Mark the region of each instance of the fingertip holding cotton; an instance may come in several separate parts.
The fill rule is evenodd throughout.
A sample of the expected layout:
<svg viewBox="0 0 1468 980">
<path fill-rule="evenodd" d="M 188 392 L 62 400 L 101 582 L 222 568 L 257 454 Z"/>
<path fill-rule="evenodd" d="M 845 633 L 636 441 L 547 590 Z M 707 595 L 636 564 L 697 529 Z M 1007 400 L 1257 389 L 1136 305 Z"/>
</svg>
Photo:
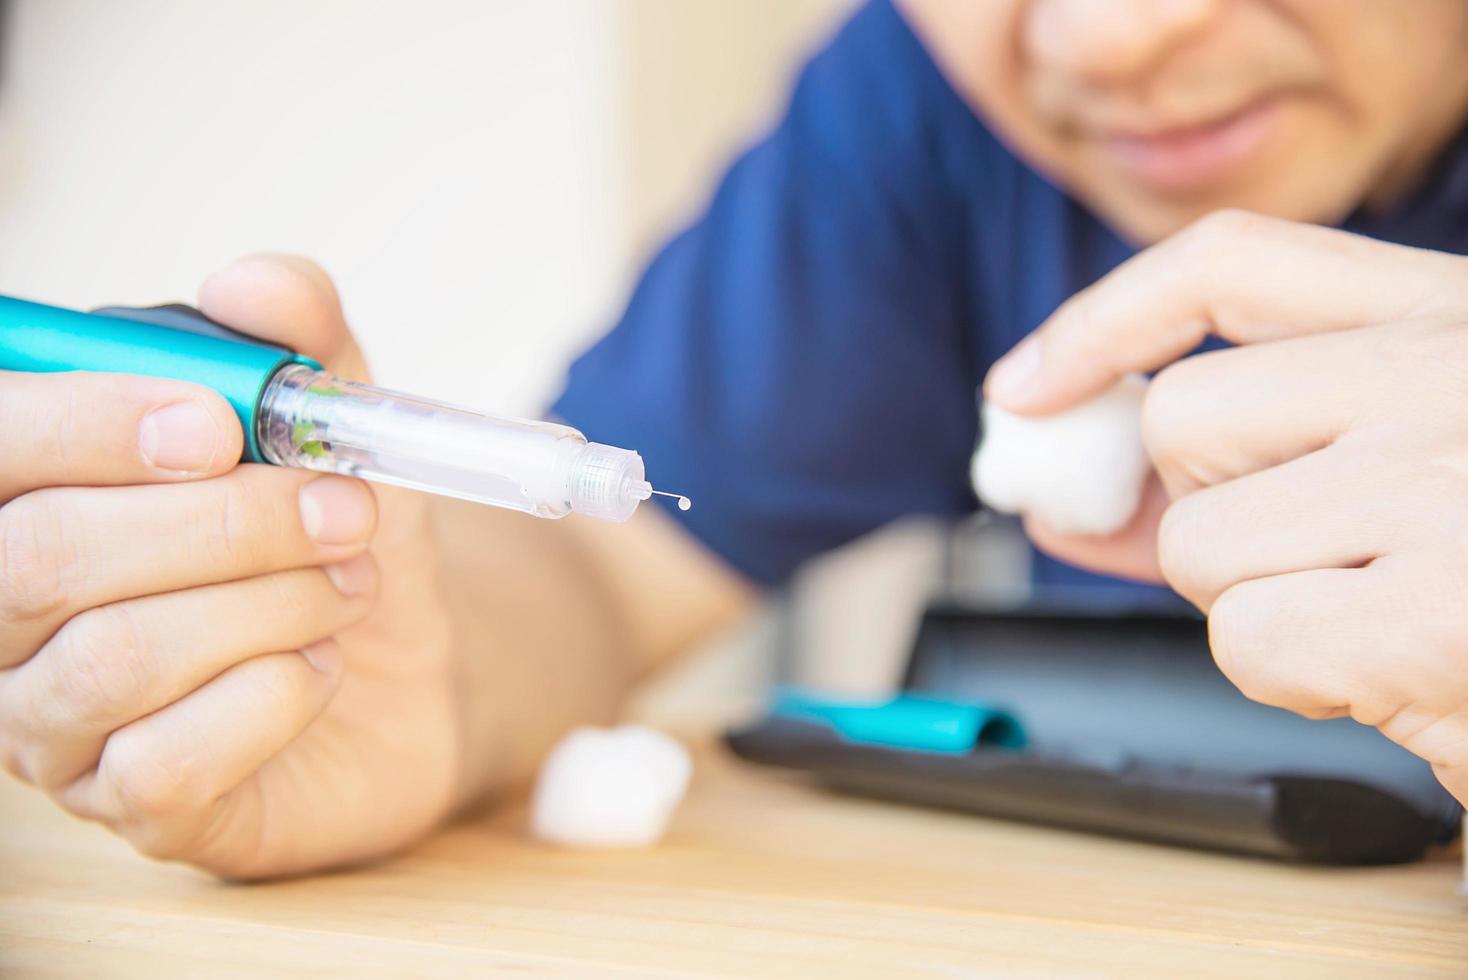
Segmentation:
<svg viewBox="0 0 1468 980">
<path fill-rule="evenodd" d="M 650 846 L 660 840 L 688 786 L 692 770 L 691 756 L 681 743 L 653 729 L 635 724 L 611 729 L 584 727 L 572 731 L 551 751 L 540 769 L 532 803 L 531 832 L 539 840 L 570 847 L 629 848 Z"/>
<path fill-rule="evenodd" d="M 1118 532 L 1130 522 L 1140 506 L 1150 466 L 1141 433 L 1141 411 L 1147 383 L 1141 376 L 1128 375 L 1097 397 L 1056 415 L 1028 417 L 1016 415 L 989 401 L 982 407 L 982 440 L 972 463 L 971 476 L 980 499 L 999 512 L 1030 515 L 1060 534 L 1102 536 Z"/>
</svg>

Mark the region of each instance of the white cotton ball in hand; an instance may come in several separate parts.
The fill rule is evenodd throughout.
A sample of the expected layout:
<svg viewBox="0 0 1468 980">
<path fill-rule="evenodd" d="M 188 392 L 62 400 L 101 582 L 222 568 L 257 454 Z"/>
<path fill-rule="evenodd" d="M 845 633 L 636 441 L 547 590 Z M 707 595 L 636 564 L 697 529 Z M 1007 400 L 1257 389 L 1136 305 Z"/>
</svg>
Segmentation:
<svg viewBox="0 0 1468 980">
<path fill-rule="evenodd" d="M 975 489 L 982 500 L 997 511 L 1030 515 L 1061 534 L 1107 535 L 1125 528 L 1139 507 L 1150 468 L 1141 433 L 1141 410 L 1146 388 L 1145 378 L 1129 375 L 1098 396 L 1071 409 L 1048 416 L 1017 416 L 988 401 L 983 407 L 982 441 L 971 468 Z"/>
<path fill-rule="evenodd" d="M 663 835 L 674 811 L 686 791 L 693 769 L 689 752 L 676 740 L 645 726 L 629 725 L 611 729 L 584 727 L 572 731 L 550 753 L 540 769 L 532 807 L 531 833 L 541 840 L 571 846 L 594 847 L 638 847 L 653 844 Z"/>
</svg>

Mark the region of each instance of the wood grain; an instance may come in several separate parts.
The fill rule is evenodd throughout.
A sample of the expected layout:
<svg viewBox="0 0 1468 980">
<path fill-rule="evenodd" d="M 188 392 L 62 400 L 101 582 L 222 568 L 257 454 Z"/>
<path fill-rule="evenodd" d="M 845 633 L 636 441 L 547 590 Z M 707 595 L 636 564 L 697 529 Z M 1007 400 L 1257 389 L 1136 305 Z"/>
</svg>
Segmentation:
<svg viewBox="0 0 1468 980">
<path fill-rule="evenodd" d="M 544 848 L 524 839 L 520 809 L 455 825 L 396 860 L 344 873 L 255 886 L 225 885 L 182 867 L 149 863 L 101 830 L 63 817 L 39 795 L 7 781 L 0 790 L 0 974 L 9 977 L 459 976 L 940 977 L 1063 975 L 1310 977 L 1468 975 L 1468 900 L 1458 896 L 1455 851 L 1412 866 L 1368 869 L 1298 868 L 834 797 L 706 751 L 702 753 L 695 788 L 663 847 L 641 853 L 577 853 Z"/>
</svg>

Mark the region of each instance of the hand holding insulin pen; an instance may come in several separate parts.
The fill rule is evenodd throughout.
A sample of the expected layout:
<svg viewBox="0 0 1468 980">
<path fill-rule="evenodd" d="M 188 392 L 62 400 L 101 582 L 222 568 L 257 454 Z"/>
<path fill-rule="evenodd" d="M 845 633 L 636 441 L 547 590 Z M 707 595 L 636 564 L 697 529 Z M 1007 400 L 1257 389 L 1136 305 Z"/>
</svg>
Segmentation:
<svg viewBox="0 0 1468 980">
<path fill-rule="evenodd" d="M 682 510 L 690 506 L 687 498 L 654 490 L 645 477 L 643 460 L 637 452 L 588 441 L 577 429 L 554 423 L 497 417 L 330 376 L 313 360 L 229 330 L 183 305 L 138 309 L 111 308 L 88 314 L 0 296 L 0 370 L 38 372 L 82 370 L 148 375 L 192 382 L 213 389 L 229 401 L 244 428 L 244 460 L 330 472 L 494 505 L 552 519 L 574 513 L 622 522 L 653 494 L 676 497 Z"/>
</svg>

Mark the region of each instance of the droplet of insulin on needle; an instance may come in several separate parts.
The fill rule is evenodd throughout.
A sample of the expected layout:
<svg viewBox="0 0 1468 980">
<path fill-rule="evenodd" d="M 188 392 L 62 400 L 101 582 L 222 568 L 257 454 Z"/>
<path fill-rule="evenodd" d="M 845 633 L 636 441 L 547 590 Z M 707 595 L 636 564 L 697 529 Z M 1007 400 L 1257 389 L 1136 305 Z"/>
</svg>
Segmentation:
<svg viewBox="0 0 1468 980">
<path fill-rule="evenodd" d="M 679 494 L 669 492 L 652 490 L 653 494 L 676 498 L 679 510 L 683 511 L 687 511 L 691 509 L 691 500 L 686 496 Z"/>
</svg>

